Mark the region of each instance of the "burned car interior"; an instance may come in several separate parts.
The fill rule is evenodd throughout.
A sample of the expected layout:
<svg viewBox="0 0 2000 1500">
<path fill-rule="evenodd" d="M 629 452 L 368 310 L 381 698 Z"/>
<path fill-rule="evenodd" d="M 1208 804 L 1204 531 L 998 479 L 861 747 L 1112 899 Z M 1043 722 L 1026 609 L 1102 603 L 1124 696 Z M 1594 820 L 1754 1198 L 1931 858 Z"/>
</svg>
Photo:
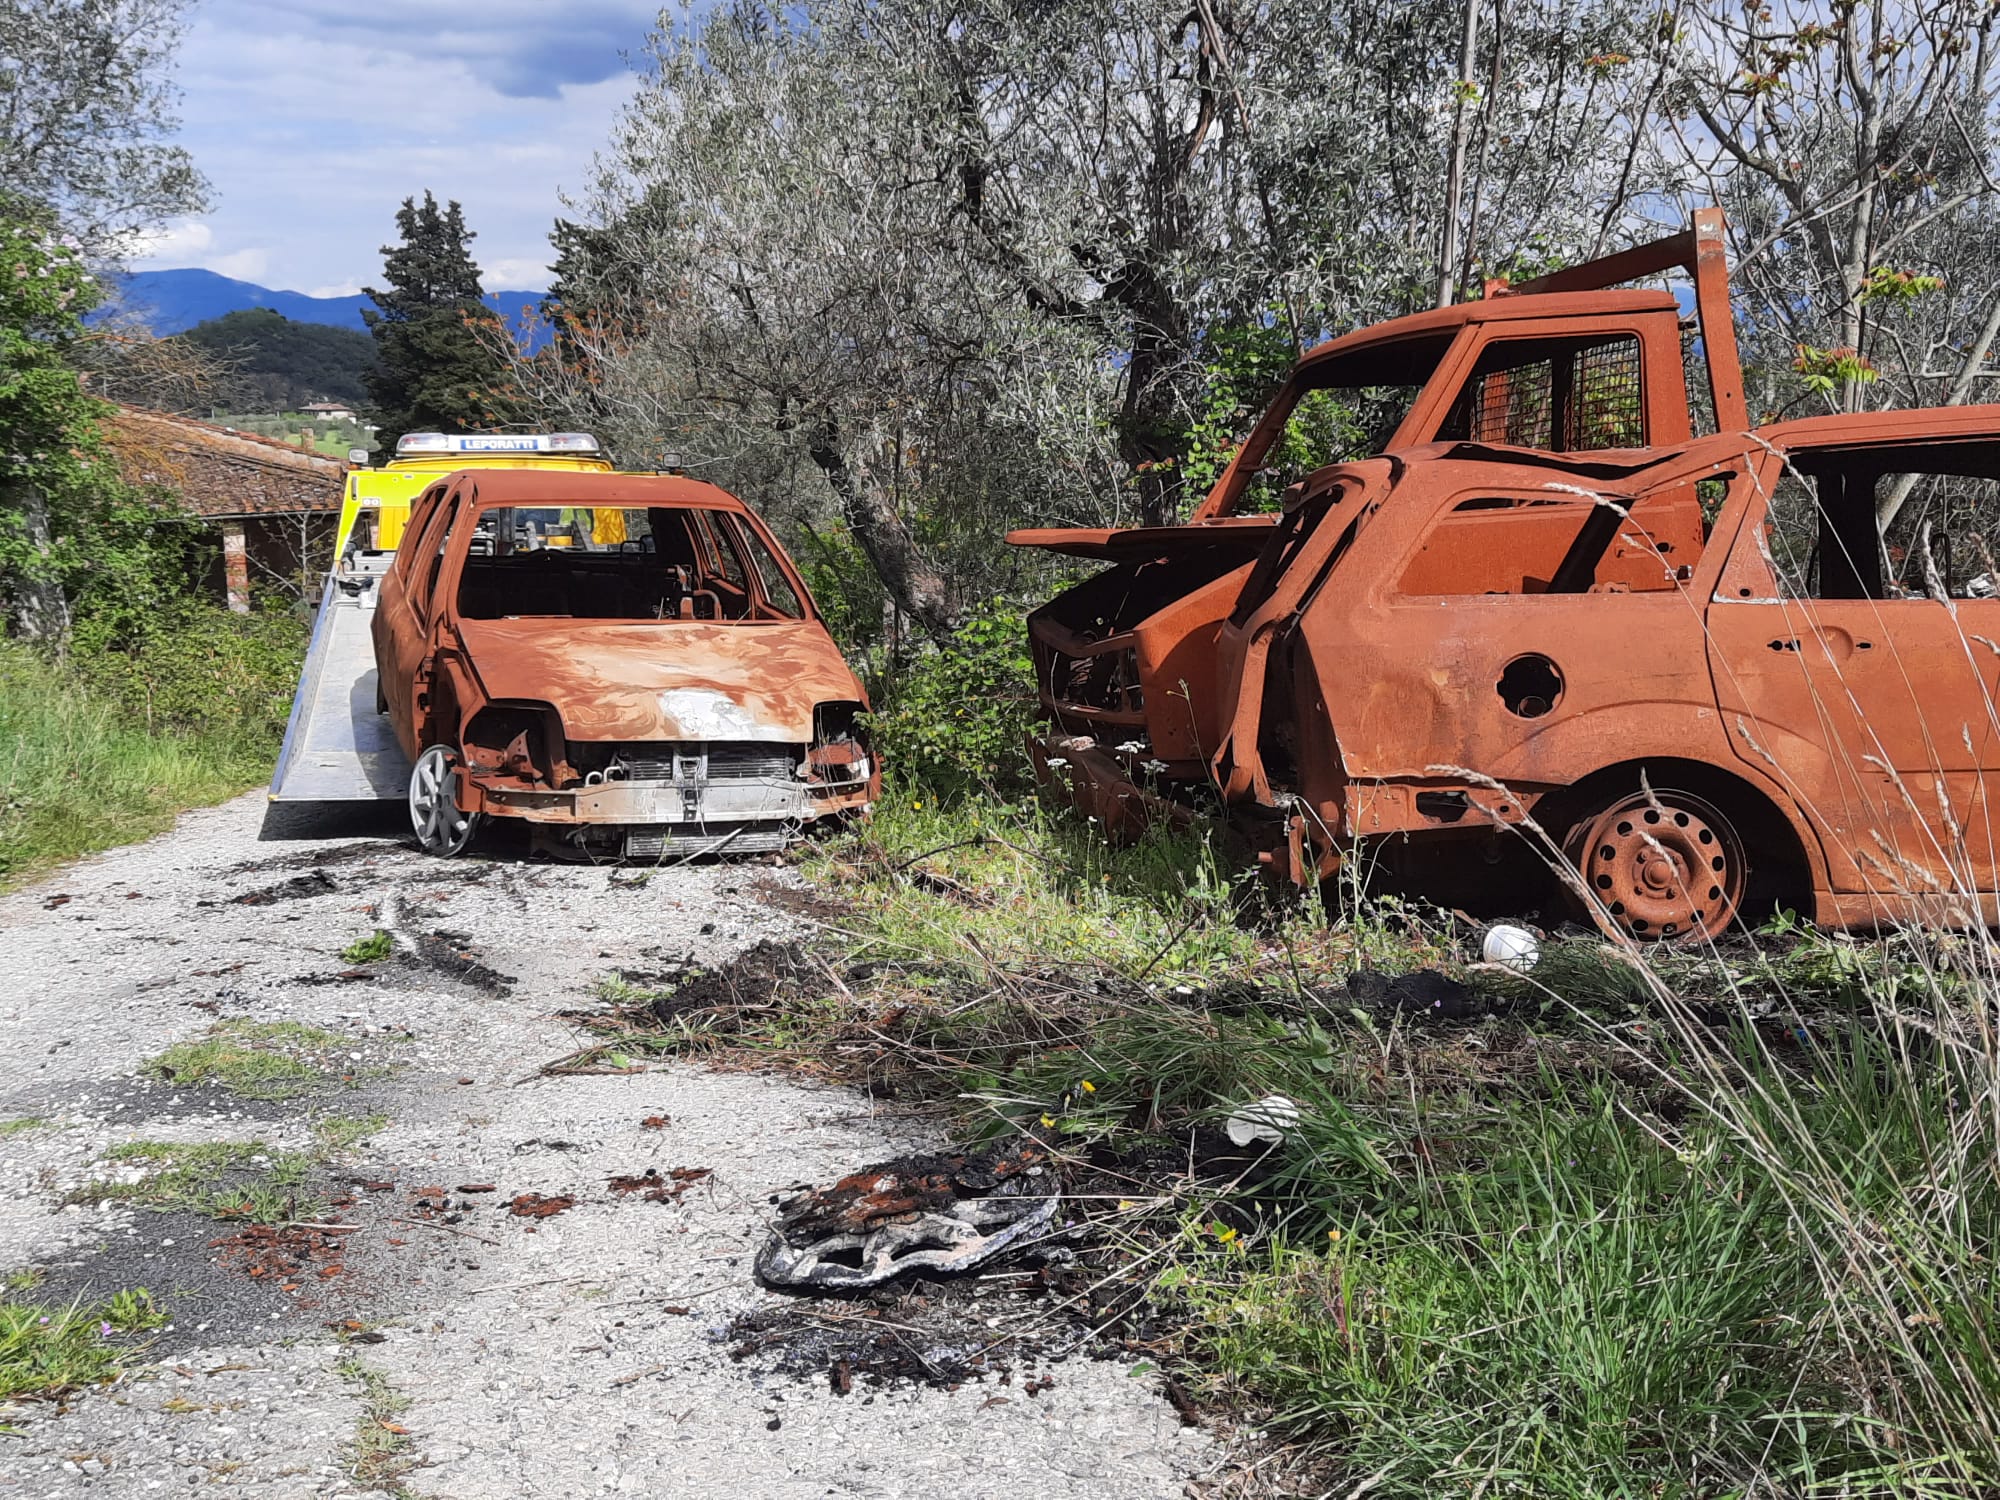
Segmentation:
<svg viewBox="0 0 2000 1500">
<path fill-rule="evenodd" d="M 485 509 L 460 579 L 457 609 L 467 619 L 562 618 L 566 619 L 723 622 L 801 618 L 801 603 L 762 543 L 727 513 L 684 507 L 519 507 Z"/>
</svg>

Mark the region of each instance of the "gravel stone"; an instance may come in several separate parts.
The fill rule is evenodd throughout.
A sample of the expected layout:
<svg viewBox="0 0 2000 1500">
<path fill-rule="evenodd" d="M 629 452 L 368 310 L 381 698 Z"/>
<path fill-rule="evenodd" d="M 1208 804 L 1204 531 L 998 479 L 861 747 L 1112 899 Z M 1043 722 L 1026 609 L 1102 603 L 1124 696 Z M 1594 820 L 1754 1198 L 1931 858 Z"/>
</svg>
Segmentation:
<svg viewBox="0 0 2000 1500">
<path fill-rule="evenodd" d="M 438 862 L 413 850 L 398 806 L 302 814 L 252 796 L 184 816 L 170 834 L 81 862 L 0 900 L 8 979 L 0 989 L 0 1120 L 34 1115 L 49 1123 L 0 1138 L 0 1271 L 41 1268 L 44 1297 L 98 1296 L 145 1284 L 173 1319 L 136 1366 L 110 1386 L 0 1414 L 26 1436 L 0 1440 L 0 1497 L 164 1495 L 212 1485 L 259 1497 L 596 1495 L 792 1497 L 933 1495 L 1139 1500 L 1180 1494 L 1187 1476 L 1217 1466 L 1213 1444 L 1184 1430 L 1154 1384 L 1115 1363 L 1069 1360 L 1038 1399 L 990 1403 L 996 1387 L 835 1394 L 732 1365 L 720 1334 L 733 1315 L 767 1300 L 749 1271 L 773 1193 L 936 1142 L 858 1093 L 683 1065 L 637 1075 L 540 1076 L 539 1067 L 587 1040 L 559 1012 L 590 1006 L 601 978 L 684 955 L 708 962 L 796 928 L 753 893 L 786 872 L 741 864 L 680 866 L 621 888 L 604 867 L 525 864 L 504 851 Z M 274 1150 L 312 1150 L 316 1118 L 379 1114 L 387 1123 L 339 1163 L 337 1174 L 395 1186 L 354 1189 L 341 1273 L 293 1292 L 221 1265 L 211 1241 L 231 1231 L 189 1214 L 66 1199 L 89 1181 L 130 1179 L 101 1164 L 106 1150 L 128 1141 L 264 1141 Z M 300 1022 L 338 1034 L 348 1077 L 300 1097 L 268 1103 L 136 1076 L 146 1059 L 236 1017 Z M 367 1413 L 356 1360 L 401 1396 L 412 1467 L 396 1481 L 354 1475 L 352 1440 Z M 618 1199 L 605 1179 L 650 1168 L 713 1168 L 677 1205 Z M 364 967 L 339 954 L 379 926 L 396 937 L 396 956 Z M 538 1220 L 506 1212 L 519 1193 L 575 1197 L 570 1210 Z M 301 895 L 253 905 L 233 899 L 314 870 Z M 447 1217 L 411 1217 L 416 1187 L 440 1188 Z"/>
</svg>

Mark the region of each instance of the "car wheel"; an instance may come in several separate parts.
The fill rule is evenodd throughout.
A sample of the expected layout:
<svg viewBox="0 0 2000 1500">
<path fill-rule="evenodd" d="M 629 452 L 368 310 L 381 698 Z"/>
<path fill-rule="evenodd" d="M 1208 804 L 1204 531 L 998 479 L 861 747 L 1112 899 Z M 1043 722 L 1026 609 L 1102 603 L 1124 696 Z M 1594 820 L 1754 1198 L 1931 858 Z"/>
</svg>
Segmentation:
<svg viewBox="0 0 2000 1500">
<path fill-rule="evenodd" d="M 1709 801 L 1680 789 L 1657 788 L 1627 793 L 1574 822 L 1565 846 L 1583 881 L 1610 922 L 1634 940 L 1684 942 L 1713 939 L 1726 931 L 1742 908 L 1750 876 L 1743 840 L 1726 814 Z"/>
<path fill-rule="evenodd" d="M 419 845 L 426 853 L 446 857 L 461 853 L 476 833 L 482 815 L 460 810 L 456 804 L 458 781 L 458 759 L 452 751 L 438 744 L 423 750 L 413 769 L 409 790 L 410 815 Z"/>
</svg>

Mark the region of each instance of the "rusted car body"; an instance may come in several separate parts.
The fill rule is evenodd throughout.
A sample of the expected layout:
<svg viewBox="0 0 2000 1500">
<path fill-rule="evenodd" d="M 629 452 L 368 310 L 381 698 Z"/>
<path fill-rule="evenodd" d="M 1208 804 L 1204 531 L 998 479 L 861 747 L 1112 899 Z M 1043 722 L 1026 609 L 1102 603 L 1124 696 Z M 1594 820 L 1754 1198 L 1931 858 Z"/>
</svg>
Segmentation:
<svg viewBox="0 0 2000 1500">
<path fill-rule="evenodd" d="M 1468 883 L 1492 888 L 1510 847 L 1562 854 L 1582 879 L 1576 899 L 1603 923 L 1641 940 L 1710 937 L 1759 903 L 1782 900 L 1830 925 L 1992 920 L 2000 877 L 1990 799 L 1999 794 L 2000 583 L 1989 546 L 2000 485 L 2000 405 L 1811 419 L 1597 462 L 1447 444 L 1339 470 L 1287 514 L 1277 540 L 1221 630 L 1217 692 L 1227 718 L 1211 767 L 1225 799 L 1255 825 L 1297 878 L 1323 875 L 1356 850 L 1383 852 L 1427 892 Z M 1902 482 L 1924 509 L 1907 549 L 1877 538 L 1877 499 Z M 1693 501 L 1710 521 L 1691 541 L 1677 519 Z"/>
<path fill-rule="evenodd" d="M 458 853 L 484 816 L 521 819 L 558 850 L 639 858 L 781 848 L 813 821 L 871 807 L 881 783 L 861 722 L 868 703 L 782 548 L 743 502 L 711 485 L 673 476 L 466 470 L 437 481 L 418 498 L 374 615 L 373 638 L 384 709 L 413 764 L 410 811 L 421 843 L 436 853 Z"/>
<path fill-rule="evenodd" d="M 1115 831 L 1182 814 L 1167 794 L 1204 784 L 1224 725 L 1215 688 L 1221 630 L 1279 522 L 1275 501 L 1292 507 L 1320 490 L 1338 460 L 1450 440 L 1568 452 L 1629 451 L 1685 442 L 1692 434 L 1679 305 L 1665 290 L 1609 290 L 1622 282 L 1677 267 L 1692 274 L 1711 404 L 1725 429 L 1747 426 L 1728 302 L 1721 214 L 1706 209 L 1686 233 L 1511 289 L 1495 284 L 1482 300 L 1419 313 L 1338 337 L 1305 354 L 1188 524 L 1141 530 L 1016 530 L 1009 542 L 1105 561 L 1112 566 L 1033 612 L 1028 621 L 1041 705 L 1051 728 L 1029 746 L 1043 779 Z M 1344 451 L 1319 454 L 1320 468 L 1306 474 L 1275 472 L 1270 462 L 1294 416 L 1323 393 L 1374 418 Z M 1700 514 L 1691 501 L 1657 523 L 1685 541 L 1699 534 Z"/>
</svg>

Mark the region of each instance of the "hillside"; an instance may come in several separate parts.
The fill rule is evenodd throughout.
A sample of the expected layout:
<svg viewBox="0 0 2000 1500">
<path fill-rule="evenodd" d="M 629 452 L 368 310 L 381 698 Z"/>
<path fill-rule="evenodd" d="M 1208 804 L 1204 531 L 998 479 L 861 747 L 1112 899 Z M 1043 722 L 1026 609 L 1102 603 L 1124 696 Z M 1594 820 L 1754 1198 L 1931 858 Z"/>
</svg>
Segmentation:
<svg viewBox="0 0 2000 1500">
<path fill-rule="evenodd" d="M 362 374 L 375 363 L 375 343 L 369 335 L 346 328 L 292 319 L 268 307 L 233 312 L 197 324 L 179 337 L 221 358 L 232 368 L 227 403 L 238 410 L 269 411 L 295 410 L 311 401 L 332 400 L 358 405 L 367 399 Z"/>
<path fill-rule="evenodd" d="M 365 331 L 360 309 L 370 304 L 364 294 L 333 297 L 315 297 L 294 291 L 274 289 L 192 268 L 132 272 L 113 278 L 114 302 L 102 316 L 122 313 L 137 319 L 162 338 L 234 312 L 266 308 L 294 321 Z M 541 302 L 541 292 L 502 290 L 487 292 L 485 300 L 512 326 L 518 327 L 521 314 Z"/>
</svg>

